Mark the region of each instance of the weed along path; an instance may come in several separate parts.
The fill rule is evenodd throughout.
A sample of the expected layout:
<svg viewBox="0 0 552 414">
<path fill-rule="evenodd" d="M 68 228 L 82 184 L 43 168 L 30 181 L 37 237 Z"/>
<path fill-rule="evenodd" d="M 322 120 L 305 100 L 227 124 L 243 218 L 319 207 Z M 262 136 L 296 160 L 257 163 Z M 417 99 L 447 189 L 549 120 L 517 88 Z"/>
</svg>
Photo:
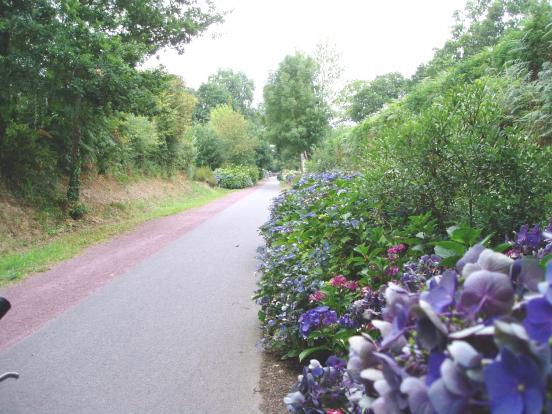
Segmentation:
<svg viewBox="0 0 552 414">
<path fill-rule="evenodd" d="M 188 228 L 165 238 L 163 234 L 171 232 L 183 218 L 178 215 L 163 219 L 164 232 L 138 230 L 137 240 L 154 245 L 120 257 L 120 250 L 133 250 L 122 240 L 115 240 L 88 250 L 81 256 L 0 292 L 13 302 L 13 309 L 0 323 L 0 371 L 17 370 L 21 375 L 20 380 L 0 383 L 0 413 L 12 414 L 137 413 L 257 413 L 260 399 L 257 391 L 261 356 L 255 345 L 258 339 L 257 309 L 250 298 L 255 286 L 255 250 L 261 241 L 256 229 L 268 218 L 270 201 L 279 191 L 277 181 L 271 180 L 260 187 L 235 193 L 202 209 L 215 208 Z M 80 263 L 83 257 L 93 260 L 97 255 L 97 266 Z M 32 317 L 40 321 L 40 326 L 33 326 Z"/>
</svg>

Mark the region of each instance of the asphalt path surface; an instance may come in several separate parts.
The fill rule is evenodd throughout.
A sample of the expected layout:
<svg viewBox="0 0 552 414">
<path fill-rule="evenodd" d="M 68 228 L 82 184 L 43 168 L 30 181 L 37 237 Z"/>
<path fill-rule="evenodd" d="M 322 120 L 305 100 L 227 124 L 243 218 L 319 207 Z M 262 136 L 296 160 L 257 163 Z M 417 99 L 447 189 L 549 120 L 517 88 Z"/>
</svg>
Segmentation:
<svg viewBox="0 0 552 414">
<path fill-rule="evenodd" d="M 257 228 L 268 218 L 270 201 L 279 191 L 277 181 L 272 180 L 224 209 L 132 267 L 129 271 L 110 280 L 0 355 L 0 371 L 17 370 L 22 375 L 18 381 L 10 380 L 0 383 L 0 413 L 14 414 L 145 413 L 221 413 L 252 414 L 259 412 L 260 396 L 257 391 L 260 369 L 261 355 L 256 346 L 259 336 L 256 314 L 257 310 L 250 297 L 255 287 L 255 250 L 261 243 Z"/>
</svg>

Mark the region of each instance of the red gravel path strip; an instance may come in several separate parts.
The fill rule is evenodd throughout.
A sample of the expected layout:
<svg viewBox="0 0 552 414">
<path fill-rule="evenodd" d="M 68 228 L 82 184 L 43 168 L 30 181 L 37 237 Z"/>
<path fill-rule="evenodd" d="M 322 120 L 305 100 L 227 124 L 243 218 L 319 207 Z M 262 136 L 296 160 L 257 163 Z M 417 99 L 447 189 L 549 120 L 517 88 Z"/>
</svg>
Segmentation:
<svg viewBox="0 0 552 414">
<path fill-rule="evenodd" d="M 106 242 L 85 249 L 80 255 L 56 265 L 48 271 L 34 275 L 17 284 L 0 290 L 0 296 L 6 297 L 12 303 L 12 309 L 0 322 L 0 352 L 4 351 L 40 328 L 50 320 L 55 318 L 112 279 L 126 272 L 138 263 L 231 205 L 257 189 L 256 187 L 235 192 L 202 207 L 188 210 L 178 214 L 146 222 L 138 228 Z"/>
</svg>

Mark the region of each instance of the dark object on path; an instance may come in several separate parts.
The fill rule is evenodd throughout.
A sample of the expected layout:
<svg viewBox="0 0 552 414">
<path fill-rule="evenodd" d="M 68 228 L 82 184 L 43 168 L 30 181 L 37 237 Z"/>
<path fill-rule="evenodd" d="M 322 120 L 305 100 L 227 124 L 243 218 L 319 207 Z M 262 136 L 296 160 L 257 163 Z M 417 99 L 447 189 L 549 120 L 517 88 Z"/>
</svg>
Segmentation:
<svg viewBox="0 0 552 414">
<path fill-rule="evenodd" d="M 0 319 L 3 318 L 10 309 L 11 307 L 11 305 L 9 301 L 3 297 L 0 297 Z"/>
<path fill-rule="evenodd" d="M 0 319 L 4 317 L 11 307 L 11 305 L 9 301 L 3 297 L 0 297 Z M 7 372 L 5 373 L 0 375 L 0 382 L 4 381 L 5 379 L 12 378 L 16 379 L 19 378 L 19 374 L 15 372 Z"/>
</svg>

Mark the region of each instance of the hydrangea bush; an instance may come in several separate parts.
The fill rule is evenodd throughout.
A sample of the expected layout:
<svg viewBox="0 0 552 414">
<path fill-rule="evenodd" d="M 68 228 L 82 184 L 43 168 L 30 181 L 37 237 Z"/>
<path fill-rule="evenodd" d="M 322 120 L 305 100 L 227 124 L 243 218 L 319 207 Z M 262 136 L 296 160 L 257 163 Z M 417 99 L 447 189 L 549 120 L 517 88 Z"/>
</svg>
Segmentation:
<svg viewBox="0 0 552 414">
<path fill-rule="evenodd" d="M 364 311 L 363 334 L 349 338 L 348 362 L 331 356 L 324 366 L 315 359 L 305 368 L 293 390 L 284 400 L 291 413 L 411 413 L 416 414 L 453 413 L 507 413 L 515 414 L 552 412 L 551 348 L 552 322 L 552 224 L 543 230 L 538 226 L 521 228 L 504 255 L 478 244 L 469 249 L 453 267 L 446 269 L 440 265 L 438 257 L 423 257 L 419 261 L 403 264 L 400 278 L 386 283 L 382 305 Z"/>
<path fill-rule="evenodd" d="M 260 178 L 260 170 L 255 166 L 246 166 L 239 165 L 235 166 L 230 166 L 219 168 L 214 171 L 214 175 L 218 186 L 223 188 L 234 189 L 239 189 L 253 186 Z"/>
<path fill-rule="evenodd" d="M 552 226 L 522 226 L 513 239 L 497 245 L 498 238 L 484 237 L 481 231 L 464 226 L 450 227 L 445 234 L 437 234 L 435 222 L 427 215 L 391 219 L 381 215 L 370 197 L 370 185 L 363 176 L 333 172 L 305 176 L 275 200 L 270 219 L 261 230 L 267 244 L 260 254 L 262 276 L 256 297 L 261 307 L 260 315 L 265 347 L 302 360 L 313 358 L 284 402 L 292 413 L 517 413 L 552 412 L 549 370 L 552 320 Z"/>
<path fill-rule="evenodd" d="M 294 185 L 274 200 L 270 220 L 260 229 L 267 245 L 260 253 L 262 277 L 256 297 L 261 307 L 259 315 L 264 335 L 263 340 L 265 347 L 278 350 L 289 356 L 305 357 L 313 352 L 347 352 L 347 339 L 361 328 L 360 311 L 362 301 L 373 301 L 382 294 L 377 290 L 381 284 L 395 277 L 400 266 L 410 257 L 419 258 L 424 249 L 423 244 L 434 234 L 434 225 L 429 216 L 411 217 L 403 231 L 387 232 L 381 225 L 381 220 L 365 205 L 370 205 L 364 177 L 336 172 L 305 175 Z M 321 306 L 328 306 L 337 314 L 338 324 L 309 324 L 310 329 L 303 329 L 316 314 L 309 311 Z M 371 286 L 370 293 L 361 288 Z"/>
</svg>

